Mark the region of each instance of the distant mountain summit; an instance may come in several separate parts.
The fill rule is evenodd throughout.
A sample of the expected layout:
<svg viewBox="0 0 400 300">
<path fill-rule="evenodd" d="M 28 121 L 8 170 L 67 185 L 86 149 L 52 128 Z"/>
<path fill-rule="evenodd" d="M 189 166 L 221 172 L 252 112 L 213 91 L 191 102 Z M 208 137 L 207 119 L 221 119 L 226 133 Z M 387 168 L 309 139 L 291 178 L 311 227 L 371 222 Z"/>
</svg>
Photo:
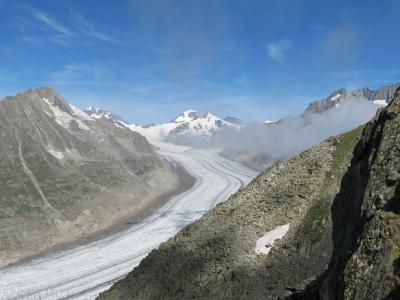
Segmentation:
<svg viewBox="0 0 400 300">
<path fill-rule="evenodd" d="M 372 102 L 378 105 L 386 106 L 393 97 L 396 90 L 400 85 L 400 84 L 392 84 L 394 85 L 383 86 L 376 90 L 373 90 L 367 87 L 363 88 L 353 91 L 348 91 L 344 88 L 337 90 L 332 93 L 326 98 L 312 102 L 310 103 L 305 112 L 320 113 L 338 105 L 340 103 L 344 101 L 354 100 L 362 98 Z"/>
<path fill-rule="evenodd" d="M 175 119 L 172 122 L 176 123 L 189 122 L 193 121 L 199 118 L 200 118 L 200 114 L 197 111 L 193 110 L 187 110 L 182 113 Z"/>
<path fill-rule="evenodd" d="M 121 117 L 109 111 L 104 110 L 101 108 L 90 106 L 84 110 L 84 112 L 94 119 L 102 119 L 116 121 L 120 121 L 125 123 L 129 123 L 126 121 Z"/>
<path fill-rule="evenodd" d="M 183 134 L 198 135 L 209 136 L 217 132 L 222 128 L 232 126 L 237 126 L 234 124 L 226 121 L 218 117 L 214 114 L 210 112 L 205 114 L 201 114 L 193 110 L 190 110 L 183 113 L 175 119 L 174 123 L 180 124 L 169 132 L 169 135 Z"/>
</svg>

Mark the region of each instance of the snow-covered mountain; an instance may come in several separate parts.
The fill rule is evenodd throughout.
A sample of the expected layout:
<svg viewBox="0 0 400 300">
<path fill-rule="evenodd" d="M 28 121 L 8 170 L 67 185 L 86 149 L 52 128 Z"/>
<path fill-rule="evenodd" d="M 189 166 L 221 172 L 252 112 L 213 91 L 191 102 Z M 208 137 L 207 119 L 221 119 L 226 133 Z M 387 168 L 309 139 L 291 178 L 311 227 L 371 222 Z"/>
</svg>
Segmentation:
<svg viewBox="0 0 400 300">
<path fill-rule="evenodd" d="M 202 115 L 197 112 L 193 110 L 188 110 L 179 115 L 172 123 L 177 125 L 174 129 L 170 131 L 169 135 L 180 134 L 189 134 L 198 135 L 209 136 L 217 132 L 222 128 L 231 126 L 236 127 L 237 125 L 226 121 L 209 112 L 206 114 Z"/>
<path fill-rule="evenodd" d="M 187 110 L 182 113 L 173 120 L 167 123 L 161 124 L 153 124 L 146 126 L 141 126 L 134 124 L 130 124 L 111 112 L 103 110 L 103 109 L 90 106 L 85 111 L 89 116 L 95 119 L 103 119 L 112 122 L 119 127 L 124 127 L 134 131 L 138 132 L 146 137 L 150 140 L 156 141 L 173 139 L 175 141 L 184 136 L 185 138 L 192 137 L 194 138 L 199 137 L 206 138 L 210 137 L 225 127 L 238 127 L 239 125 L 229 122 L 218 117 L 214 114 L 210 112 L 202 114 L 194 110 Z"/>
</svg>

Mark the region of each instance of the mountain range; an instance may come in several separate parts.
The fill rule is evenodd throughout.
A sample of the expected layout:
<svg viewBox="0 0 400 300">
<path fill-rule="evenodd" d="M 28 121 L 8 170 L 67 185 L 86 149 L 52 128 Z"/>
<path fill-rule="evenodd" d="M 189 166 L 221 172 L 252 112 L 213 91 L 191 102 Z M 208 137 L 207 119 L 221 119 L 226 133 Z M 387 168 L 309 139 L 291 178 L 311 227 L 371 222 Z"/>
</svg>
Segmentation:
<svg viewBox="0 0 400 300">
<path fill-rule="evenodd" d="M 208 138 L 219 131 L 223 128 L 230 127 L 236 128 L 242 123 L 238 118 L 228 117 L 226 119 L 222 119 L 210 112 L 202 114 L 194 110 L 189 110 L 185 111 L 171 121 L 163 124 L 153 124 L 146 126 L 141 126 L 134 124 L 130 124 L 125 121 L 111 112 L 105 111 L 103 109 L 90 106 L 84 111 L 91 117 L 97 119 L 102 119 L 110 121 L 119 127 L 127 128 L 140 133 L 150 140 L 158 141 L 163 140 L 171 141 L 172 139 L 176 140 L 186 136 L 201 138 Z"/>
<path fill-rule="evenodd" d="M 223 119 L 210 112 L 203 114 L 191 109 L 183 112 L 174 119 L 169 122 L 161 124 L 153 124 L 145 126 L 140 126 L 126 121 L 122 118 L 112 112 L 99 108 L 90 106 L 84 110 L 91 118 L 107 120 L 118 126 L 131 129 L 140 133 L 151 140 L 163 140 L 176 141 L 181 138 L 186 136 L 203 137 L 209 137 L 219 132 L 224 128 L 239 128 L 247 124 L 235 117 L 229 116 Z M 306 109 L 304 113 L 321 113 L 337 106 L 344 102 L 364 99 L 372 102 L 378 106 L 386 106 L 396 91 L 400 84 L 387 85 L 374 90 L 367 87 L 352 91 L 342 88 L 334 91 L 326 98 L 311 102 Z M 286 120 L 282 119 L 277 121 L 268 119 L 260 123 L 267 125 L 276 124 L 280 124 Z"/>
<path fill-rule="evenodd" d="M 395 92 L 400 85 L 400 84 L 391 84 L 393 85 L 383 86 L 375 90 L 371 89 L 368 87 L 363 88 L 353 91 L 348 91 L 347 89 L 343 88 L 337 90 L 332 93 L 326 98 L 312 102 L 308 106 L 305 112 L 309 112 L 320 113 L 338 105 L 344 101 L 348 101 L 361 99 L 365 99 L 374 103 L 378 105 L 384 106 L 388 104 L 393 97 Z"/>
</svg>

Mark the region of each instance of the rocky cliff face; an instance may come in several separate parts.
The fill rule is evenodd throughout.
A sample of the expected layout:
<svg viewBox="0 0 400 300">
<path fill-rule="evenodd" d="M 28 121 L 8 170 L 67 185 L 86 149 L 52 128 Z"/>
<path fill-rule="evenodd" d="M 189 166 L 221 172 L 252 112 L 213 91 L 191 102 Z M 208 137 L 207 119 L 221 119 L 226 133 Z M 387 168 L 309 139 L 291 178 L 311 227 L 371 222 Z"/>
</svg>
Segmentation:
<svg viewBox="0 0 400 300">
<path fill-rule="evenodd" d="M 0 267 L 47 249 L 58 244 L 71 241 L 110 226 L 118 219 L 140 213 L 149 205 L 154 204 L 156 197 L 176 186 L 179 182 L 172 167 L 154 153 L 152 148 L 144 137 L 127 129 L 121 129 L 105 121 L 91 118 L 67 102 L 52 87 L 27 91 L 5 99 L 0 102 L 0 212 Z"/>
<path fill-rule="evenodd" d="M 191 298 L 212 299 L 273 299 L 287 296 L 303 288 L 326 270 L 333 249 L 331 237 L 330 207 L 339 188 L 341 178 L 349 165 L 353 149 L 361 131 L 360 128 L 346 134 L 331 138 L 293 158 L 279 163 L 267 169 L 245 188 L 234 195 L 155 250 L 135 269 L 124 279 L 114 285 L 111 290 L 101 295 L 100 299 L 187 299 Z M 264 239 L 273 236 L 288 225 L 289 230 L 283 239 L 272 246 L 273 241 L 262 244 Z"/>
<path fill-rule="evenodd" d="M 354 155 L 349 169 L 343 178 L 340 191 L 336 197 L 332 208 L 334 252 L 326 275 L 321 277 L 319 286 L 310 287 L 298 298 L 307 299 L 311 297 L 325 299 L 400 299 L 400 150 L 400 88 L 396 93 L 392 102 L 386 109 L 379 111 L 374 119 L 365 126 L 362 138 L 355 148 Z"/>
</svg>

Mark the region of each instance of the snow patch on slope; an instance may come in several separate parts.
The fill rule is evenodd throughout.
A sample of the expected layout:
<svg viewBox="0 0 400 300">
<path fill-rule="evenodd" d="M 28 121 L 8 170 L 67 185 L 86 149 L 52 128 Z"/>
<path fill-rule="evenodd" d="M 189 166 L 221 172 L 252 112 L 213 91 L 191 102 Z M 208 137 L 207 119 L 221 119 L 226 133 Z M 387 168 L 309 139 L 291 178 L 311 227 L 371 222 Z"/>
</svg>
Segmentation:
<svg viewBox="0 0 400 300">
<path fill-rule="evenodd" d="M 383 106 L 383 107 L 387 106 L 387 104 L 386 100 L 373 100 L 373 103 L 379 106 Z"/>
<path fill-rule="evenodd" d="M 335 95 L 330 98 L 331 101 L 334 101 L 340 97 L 341 97 L 341 93 L 340 95 L 339 93 Z"/>
<path fill-rule="evenodd" d="M 266 233 L 264 236 L 257 240 L 255 248 L 255 252 L 258 254 L 268 254 L 269 252 L 272 248 L 275 241 L 283 238 L 287 233 L 289 229 L 289 224 L 284 224 L 286 225 L 279 226 L 272 230 Z"/>
<path fill-rule="evenodd" d="M 62 152 L 52 149 L 48 149 L 47 151 L 52 155 L 58 159 L 60 159 L 60 160 L 64 158 L 64 154 Z"/>
<path fill-rule="evenodd" d="M 71 122 L 75 122 L 77 123 L 79 128 L 85 130 L 90 130 L 90 128 L 79 119 L 72 116 L 58 107 L 52 104 L 48 98 L 42 98 L 43 101 L 46 102 L 53 113 L 56 121 L 59 125 L 67 129 L 71 128 Z M 76 107 L 71 106 L 71 110 L 72 109 L 75 115 L 77 111 L 78 115 L 84 112 L 80 112 Z"/>
</svg>

